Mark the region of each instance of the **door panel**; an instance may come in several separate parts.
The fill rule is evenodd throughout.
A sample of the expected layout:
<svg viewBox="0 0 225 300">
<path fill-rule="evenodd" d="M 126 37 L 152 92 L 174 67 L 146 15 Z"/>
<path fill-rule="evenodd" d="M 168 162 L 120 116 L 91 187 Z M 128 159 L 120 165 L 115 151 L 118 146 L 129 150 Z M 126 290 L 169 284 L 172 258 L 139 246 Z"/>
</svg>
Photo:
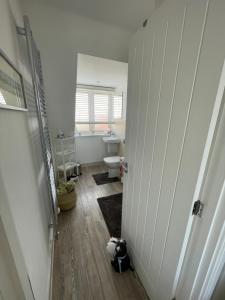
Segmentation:
<svg viewBox="0 0 225 300">
<path fill-rule="evenodd" d="M 149 267 L 155 275 L 154 280 L 154 286 L 156 286 L 160 276 L 161 269 L 161 265 L 165 249 L 164 250 L 167 229 L 169 214 L 172 202 L 165 199 L 173 199 L 172 194 L 174 185 L 175 173 L 172 173 L 173 168 L 168 168 L 167 164 L 172 161 L 175 167 L 174 158 L 177 157 L 177 148 L 174 152 L 170 153 L 171 140 L 174 132 L 172 132 L 172 125 L 174 117 L 174 106 L 176 106 L 176 94 L 177 82 L 180 69 L 181 49 L 186 15 L 186 11 L 184 5 L 180 5 L 177 9 L 179 12 L 174 18 L 172 23 L 168 22 L 168 30 L 163 77 L 164 78 L 162 88 L 160 100 L 159 121 L 157 132 L 155 148 L 155 160 L 153 165 L 151 185 L 150 184 L 149 195 L 152 199 L 151 203 L 155 203 L 156 213 L 151 215 L 153 222 L 153 230 L 151 244 L 149 245 L 150 249 L 148 260 Z"/>
<path fill-rule="evenodd" d="M 222 21 L 222 15 L 217 21 L 214 9 L 225 9 L 225 3 L 219 0 L 203 1 L 186 1 L 175 0 L 166 2 L 152 17 L 147 27 L 142 29 L 135 35 L 130 49 L 128 87 L 126 154 L 129 165 L 129 170 L 124 182 L 123 235 L 127 239 L 135 266 L 152 300 L 161 300 L 172 299 L 176 273 L 187 224 L 192 206 L 195 189 L 211 116 L 224 56 L 223 46 L 218 48 L 221 39 L 213 34 L 214 44 L 210 43 L 210 37 L 212 33 L 212 26 L 219 26 Z M 216 52 L 216 57 L 211 60 L 212 51 Z"/>
<path fill-rule="evenodd" d="M 208 3 L 200 1 L 196 3 L 192 1 L 187 5 L 185 15 L 179 66 L 177 78 L 173 109 L 164 168 L 159 210 L 156 235 L 157 238 L 154 247 L 156 254 L 153 261 L 155 265 L 155 271 L 159 265 L 158 284 L 161 280 L 166 283 L 165 289 L 162 293 L 162 298 L 168 297 L 167 290 L 171 291 L 173 287 L 173 282 L 167 280 L 168 276 L 175 274 L 182 245 L 186 226 L 188 221 L 190 211 L 197 178 L 206 135 L 202 127 L 197 134 L 195 129 L 190 132 L 189 127 L 192 122 L 191 118 L 195 112 L 195 109 L 200 108 L 201 103 L 199 101 L 194 108 L 193 94 L 196 81 L 196 77 L 199 60 L 199 54 L 202 44 L 202 33 L 204 32 L 205 18 Z M 207 121 L 209 124 L 209 115 L 207 115 L 211 108 L 210 106 L 204 111 L 205 131 L 207 130 Z M 156 260 L 157 250 L 160 257 Z M 195 124 L 197 128 L 201 124 Z M 200 141 L 195 141 L 196 137 Z M 189 137 L 189 142 L 186 141 Z"/>
</svg>

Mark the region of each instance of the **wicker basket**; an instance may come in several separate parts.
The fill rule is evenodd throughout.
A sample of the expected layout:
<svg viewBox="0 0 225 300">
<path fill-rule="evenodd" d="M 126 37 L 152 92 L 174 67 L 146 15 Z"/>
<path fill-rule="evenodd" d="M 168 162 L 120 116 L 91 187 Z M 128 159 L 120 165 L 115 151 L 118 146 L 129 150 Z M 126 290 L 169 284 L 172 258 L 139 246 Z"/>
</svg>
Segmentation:
<svg viewBox="0 0 225 300">
<path fill-rule="evenodd" d="M 71 209 L 75 207 L 76 201 L 76 194 L 75 190 L 69 193 L 66 193 L 62 195 L 58 196 L 58 205 L 61 211 L 66 211 Z"/>
</svg>

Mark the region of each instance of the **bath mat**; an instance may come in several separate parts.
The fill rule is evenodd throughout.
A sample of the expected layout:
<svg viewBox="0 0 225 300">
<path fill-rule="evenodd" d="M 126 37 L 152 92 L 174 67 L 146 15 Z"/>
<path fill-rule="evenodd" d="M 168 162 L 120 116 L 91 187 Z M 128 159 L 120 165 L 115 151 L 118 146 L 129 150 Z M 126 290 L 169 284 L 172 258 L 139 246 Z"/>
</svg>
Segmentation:
<svg viewBox="0 0 225 300">
<path fill-rule="evenodd" d="M 108 172 L 104 173 L 94 174 L 93 177 L 97 185 L 100 185 L 110 183 L 117 182 L 121 180 L 117 177 L 113 178 L 109 178 L 108 176 Z"/>
<path fill-rule="evenodd" d="M 120 238 L 121 236 L 121 228 L 122 208 L 122 193 L 118 193 L 120 194 L 116 194 L 105 197 L 98 198 L 97 200 L 104 218 L 106 224 L 109 232 L 111 236 Z"/>
</svg>

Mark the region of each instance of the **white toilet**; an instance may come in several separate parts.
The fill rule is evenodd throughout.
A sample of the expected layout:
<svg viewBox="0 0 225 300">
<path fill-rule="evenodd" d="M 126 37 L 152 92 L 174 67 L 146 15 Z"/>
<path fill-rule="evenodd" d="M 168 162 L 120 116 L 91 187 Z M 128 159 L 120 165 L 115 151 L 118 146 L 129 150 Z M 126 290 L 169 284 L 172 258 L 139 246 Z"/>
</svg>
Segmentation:
<svg viewBox="0 0 225 300">
<path fill-rule="evenodd" d="M 108 177 L 111 178 L 118 177 L 120 176 L 120 172 L 121 158 L 120 156 L 113 156 L 109 157 L 105 157 L 104 159 L 104 162 L 108 169 Z"/>
<path fill-rule="evenodd" d="M 108 169 L 108 177 L 111 178 L 120 177 L 120 170 L 121 162 L 121 158 L 119 155 L 118 157 L 119 145 L 121 141 L 120 138 L 115 135 L 113 135 L 109 136 L 103 137 L 103 142 L 105 143 L 106 147 L 106 154 L 105 152 L 106 157 L 103 160 Z"/>
</svg>

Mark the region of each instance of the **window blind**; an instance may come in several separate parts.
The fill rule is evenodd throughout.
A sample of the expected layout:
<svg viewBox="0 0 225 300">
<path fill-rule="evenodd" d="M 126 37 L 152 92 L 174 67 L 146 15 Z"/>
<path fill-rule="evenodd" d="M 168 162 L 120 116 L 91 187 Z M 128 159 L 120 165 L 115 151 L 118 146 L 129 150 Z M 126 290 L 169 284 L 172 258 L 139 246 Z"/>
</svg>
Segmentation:
<svg viewBox="0 0 225 300">
<path fill-rule="evenodd" d="M 76 122 L 87 123 L 89 122 L 89 100 L 88 93 L 79 92 L 77 93 L 76 94 L 76 101 L 75 106 L 76 104 L 75 111 L 76 111 L 75 118 Z"/>
<path fill-rule="evenodd" d="M 120 95 L 116 96 L 113 96 L 113 118 L 116 119 L 121 119 L 122 117 L 122 96 Z"/>
<path fill-rule="evenodd" d="M 109 121 L 109 99 L 108 95 L 102 94 L 94 94 L 94 120 L 95 122 L 108 123 Z"/>
<path fill-rule="evenodd" d="M 89 131 L 93 132 L 98 131 L 106 131 L 111 129 L 111 124 L 115 122 L 115 120 L 122 118 L 123 102 L 123 96 L 110 91 L 99 91 L 91 89 L 83 89 L 79 88 L 76 93 L 75 102 L 75 119 L 76 131 L 82 132 L 82 131 L 86 132 Z"/>
</svg>

